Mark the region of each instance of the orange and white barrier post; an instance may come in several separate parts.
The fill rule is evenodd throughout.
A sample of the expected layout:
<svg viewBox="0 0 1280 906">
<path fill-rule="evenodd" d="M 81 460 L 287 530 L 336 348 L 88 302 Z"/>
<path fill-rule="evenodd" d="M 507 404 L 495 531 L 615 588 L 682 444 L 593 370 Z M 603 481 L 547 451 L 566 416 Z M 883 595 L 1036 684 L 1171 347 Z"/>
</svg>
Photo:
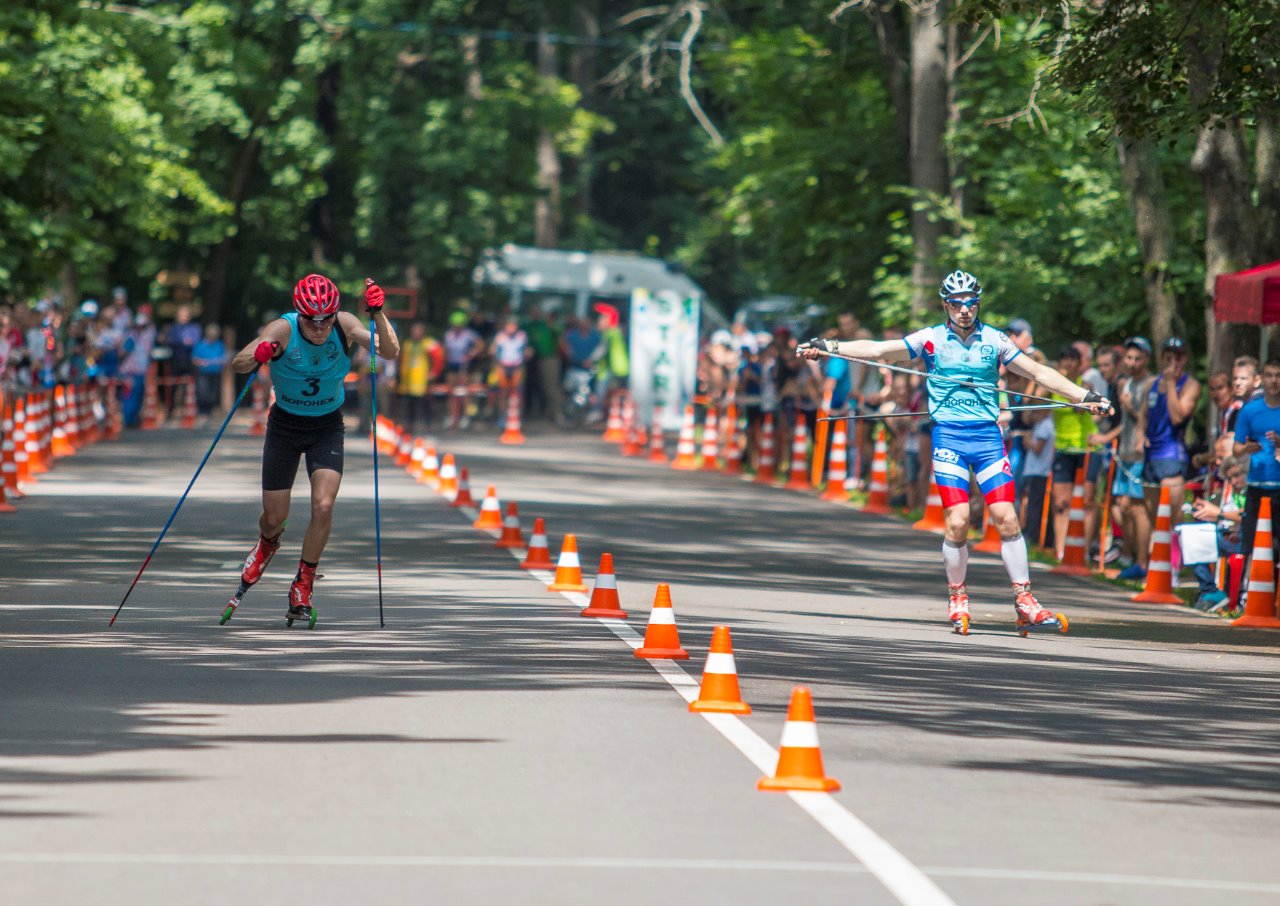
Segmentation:
<svg viewBox="0 0 1280 906">
<path fill-rule="evenodd" d="M 268 387 L 261 381 L 256 381 L 253 392 L 253 419 L 249 431 L 250 435 L 257 436 L 265 436 L 267 423 L 267 399 Z"/>
<path fill-rule="evenodd" d="M 439 480 L 438 491 L 447 500 L 451 502 L 455 500 L 459 492 L 458 472 L 453 454 L 446 453 L 439 470 Z"/>
<path fill-rule="evenodd" d="M 442 484 L 442 471 L 435 447 L 428 444 L 424 453 L 420 475 L 417 476 L 419 482 L 424 484 L 443 493 Z"/>
<path fill-rule="evenodd" d="M 650 614 L 643 644 L 633 652 L 635 657 L 650 659 L 688 659 L 688 652 L 681 647 L 668 584 L 660 583 L 657 587 L 655 598 Z"/>
<path fill-rule="evenodd" d="M 1182 604 L 1181 598 L 1172 591 L 1171 544 L 1172 540 L 1171 521 L 1171 508 L 1168 488 L 1162 485 L 1155 526 L 1152 533 L 1150 553 L 1144 590 L 1130 598 L 1133 602 L 1142 603 Z"/>
<path fill-rule="evenodd" d="M 547 587 L 548 592 L 564 592 L 568 591 L 585 593 L 588 589 L 583 581 L 577 545 L 576 536 L 572 534 L 566 534 L 563 541 L 553 580 Z"/>
<path fill-rule="evenodd" d="M 0 426 L 3 436 L 0 442 L 0 473 L 7 496 L 13 499 L 19 499 L 25 496 L 19 488 L 15 446 L 15 438 L 14 407 L 10 405 L 3 408 L 3 420 Z"/>
<path fill-rule="evenodd" d="M 716 626 L 713 630 L 712 640 L 705 664 L 698 698 L 688 705 L 690 712 L 745 714 L 751 713 L 751 707 L 742 699 L 732 646 L 729 626 Z"/>
<path fill-rule="evenodd" d="M 665 464 L 668 460 L 664 447 L 664 439 L 661 412 L 655 408 L 652 426 L 650 431 L 648 461 Z"/>
<path fill-rule="evenodd" d="M 616 443 L 622 443 L 625 439 L 625 434 L 621 411 L 622 399 L 622 393 L 614 396 L 610 405 L 608 419 L 606 425 L 606 430 L 602 436 L 603 441 Z"/>
<path fill-rule="evenodd" d="M 774 426 L 773 413 L 765 413 L 760 438 L 758 461 L 754 479 L 758 483 L 773 483 L 776 479 L 776 460 Z"/>
<path fill-rule="evenodd" d="M 756 789 L 763 791 L 793 791 L 834 792 L 840 789 L 839 781 L 826 776 L 822 762 L 811 692 L 807 687 L 798 686 L 793 689 L 786 722 L 782 734 L 779 757 L 773 777 L 760 778 Z"/>
<path fill-rule="evenodd" d="M 75 448 L 69 440 L 66 428 L 67 424 L 67 405 L 66 392 L 63 385 L 59 385 L 55 388 L 54 411 L 53 444 L 52 451 L 55 458 L 60 458 L 74 454 Z"/>
<path fill-rule="evenodd" d="M 190 429 L 195 427 L 197 418 L 196 389 L 196 380 L 194 376 L 188 376 L 184 382 L 184 403 L 182 420 L 180 424 L 182 428 Z"/>
<path fill-rule="evenodd" d="M 25 423 L 25 446 L 27 454 L 29 474 L 33 477 L 38 474 L 45 474 L 49 469 L 43 459 L 40 439 L 41 431 L 41 408 L 38 394 L 28 394 L 26 399 L 27 403 Z"/>
<path fill-rule="evenodd" d="M 1274 557 L 1272 543 L 1272 514 L 1270 496 L 1263 496 L 1261 500 L 1254 540 L 1244 612 L 1242 616 L 1232 621 L 1231 626 L 1239 628 L 1280 628 L 1280 621 L 1277 617 L 1277 606 Z"/>
<path fill-rule="evenodd" d="M 694 410 L 692 405 L 688 405 L 685 409 L 677 446 L 676 455 L 671 464 L 672 469 L 685 470 L 693 470 L 697 468 L 695 439 Z"/>
<path fill-rule="evenodd" d="M 12 433 L 15 453 L 16 474 L 18 481 L 22 483 L 35 481 L 30 471 L 27 444 L 26 419 L 26 411 L 24 399 L 20 395 L 15 401 L 13 415 L 14 428 Z"/>
<path fill-rule="evenodd" d="M 745 432 L 740 428 L 731 432 L 725 441 L 724 474 L 731 475 L 740 475 L 743 470 L 743 455 L 745 443 Z"/>
<path fill-rule="evenodd" d="M 716 409 L 712 406 L 707 406 L 702 442 L 702 459 L 701 470 L 706 471 L 717 471 L 719 467 L 719 436 L 718 415 Z"/>
<path fill-rule="evenodd" d="M 425 442 L 420 439 L 415 442 L 409 431 L 400 431 L 399 436 L 395 464 L 399 467 L 404 468 L 416 478 L 421 466 L 422 455 L 425 451 Z M 417 466 L 412 465 L 415 461 L 415 453 L 416 457 Z"/>
<path fill-rule="evenodd" d="M 457 508 L 468 506 L 474 506 L 475 502 L 470 492 L 470 488 L 469 473 L 467 467 L 462 467 L 458 471 L 457 491 L 451 502 L 451 506 Z"/>
<path fill-rule="evenodd" d="M 424 482 L 423 473 L 426 451 L 426 444 L 424 439 L 418 438 L 410 442 L 407 431 L 404 436 L 405 442 L 410 444 L 411 450 L 406 467 L 406 471 L 410 476 L 420 483 Z"/>
<path fill-rule="evenodd" d="M 612 557 L 611 553 L 602 553 L 597 574 L 588 607 L 580 612 L 580 616 L 603 618 L 626 619 L 628 615 L 621 607 L 617 589 Z"/>
</svg>

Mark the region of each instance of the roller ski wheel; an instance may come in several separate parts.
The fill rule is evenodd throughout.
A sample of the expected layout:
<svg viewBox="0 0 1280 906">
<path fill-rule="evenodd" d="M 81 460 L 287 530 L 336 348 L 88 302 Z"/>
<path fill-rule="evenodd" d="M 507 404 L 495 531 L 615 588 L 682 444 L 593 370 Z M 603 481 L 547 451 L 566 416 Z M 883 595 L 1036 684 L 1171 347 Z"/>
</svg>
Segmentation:
<svg viewBox="0 0 1280 906">
<path fill-rule="evenodd" d="M 1019 618 L 1016 623 L 1020 636 L 1026 638 L 1032 631 L 1048 631 L 1055 630 L 1064 634 L 1068 632 L 1069 622 L 1065 614 L 1060 612 L 1054 614 L 1049 618 L 1037 623 L 1032 622 Z"/>
<path fill-rule="evenodd" d="M 960 635 L 968 635 L 970 627 L 970 616 L 967 614 L 961 614 L 952 620 L 953 632 Z"/>
<path fill-rule="evenodd" d="M 317 613 L 313 607 L 308 605 L 303 605 L 296 607 L 290 607 L 286 615 L 286 624 L 287 628 L 291 628 L 296 620 L 306 622 L 308 630 L 314 629 L 317 619 Z"/>
<path fill-rule="evenodd" d="M 948 618 L 953 628 L 953 632 L 960 635 L 969 635 L 970 619 L 970 604 L 965 585 L 948 585 Z"/>
<path fill-rule="evenodd" d="M 225 625 L 231 618 L 247 593 L 252 586 L 246 584 L 242 581 L 236 592 L 229 601 L 220 618 L 219 625 Z"/>
</svg>

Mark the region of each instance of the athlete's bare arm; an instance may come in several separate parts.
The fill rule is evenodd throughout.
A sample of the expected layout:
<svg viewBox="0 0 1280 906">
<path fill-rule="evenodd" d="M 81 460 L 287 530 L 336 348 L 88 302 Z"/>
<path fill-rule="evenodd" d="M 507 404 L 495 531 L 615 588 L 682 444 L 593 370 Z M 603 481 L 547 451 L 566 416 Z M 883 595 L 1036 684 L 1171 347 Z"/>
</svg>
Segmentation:
<svg viewBox="0 0 1280 906">
<path fill-rule="evenodd" d="M 1074 403 L 1085 405 L 1102 415 L 1111 410 L 1111 402 L 1103 398 L 1086 403 L 1085 401 L 1090 392 L 1087 388 L 1076 384 L 1055 369 L 1037 362 L 1026 355 L 1019 355 L 1007 364 L 1007 368 L 1038 383 L 1042 386 Z"/>
<path fill-rule="evenodd" d="M 797 354 L 807 359 L 814 360 L 825 354 L 864 359 L 874 359 L 887 362 L 907 361 L 911 358 L 910 351 L 903 339 L 881 341 L 865 340 L 822 340 L 820 346 L 812 341 L 797 347 Z"/>
<path fill-rule="evenodd" d="M 264 341 L 277 343 L 281 351 L 289 344 L 291 336 L 291 328 L 288 322 L 283 319 L 277 319 L 266 326 L 260 334 L 237 354 L 232 361 L 233 370 L 239 373 L 247 373 L 254 370 L 258 364 L 255 359 L 254 352 L 258 345 Z"/>
<path fill-rule="evenodd" d="M 399 341 L 393 326 L 382 311 L 378 311 L 372 316 L 378 331 L 378 355 L 385 360 L 393 360 L 398 358 L 400 351 Z M 346 311 L 337 313 L 347 338 L 367 351 L 370 347 L 371 332 L 356 315 Z"/>
</svg>

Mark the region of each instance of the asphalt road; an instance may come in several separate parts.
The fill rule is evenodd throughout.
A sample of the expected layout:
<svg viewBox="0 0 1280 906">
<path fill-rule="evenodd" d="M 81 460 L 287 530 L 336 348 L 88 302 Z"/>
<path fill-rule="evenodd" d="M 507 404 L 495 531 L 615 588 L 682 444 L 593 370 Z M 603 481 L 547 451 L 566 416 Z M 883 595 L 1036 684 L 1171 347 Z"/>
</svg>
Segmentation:
<svg viewBox="0 0 1280 906">
<path fill-rule="evenodd" d="M 547 591 L 457 511 L 383 459 L 380 471 L 385 628 L 379 628 L 370 446 L 349 437 L 347 473 L 316 593 L 317 629 L 284 629 L 283 610 L 307 515 L 302 494 L 278 558 L 226 627 L 217 622 L 256 531 L 259 442 L 237 425 L 223 439 L 113 629 L 105 626 L 207 447 L 213 432 L 134 432 L 60 462 L 0 524 L 0 883 L 5 903 L 401 903 L 736 903 L 1179 904 L 1280 902 L 1280 689 L 1276 634 L 1236 630 L 1183 609 L 1133 605 L 1112 587 L 1034 573 L 1042 602 L 1071 616 L 1071 633 L 1018 638 L 998 557 L 972 556 L 973 634 L 958 638 L 945 623 L 939 541 L 900 522 L 718 475 L 688 474 L 626 458 L 591 436 L 533 435 L 524 447 L 500 447 L 480 432 L 441 440 L 471 472 L 477 498 L 493 482 L 502 500 L 518 500 L 526 535 L 535 516 L 546 516 L 554 554 L 565 531 L 576 533 L 589 583 L 601 551 L 613 553 L 627 625 L 578 617 L 579 602 Z M 844 789 L 812 797 L 756 792 L 755 783 L 777 746 L 794 685 L 812 687 L 826 769 Z M 740 720 L 707 720 L 686 711 L 714 625 L 731 626 L 743 693 L 755 712 Z M 655 667 L 632 656 L 658 582 L 669 582 L 688 663 Z"/>
</svg>

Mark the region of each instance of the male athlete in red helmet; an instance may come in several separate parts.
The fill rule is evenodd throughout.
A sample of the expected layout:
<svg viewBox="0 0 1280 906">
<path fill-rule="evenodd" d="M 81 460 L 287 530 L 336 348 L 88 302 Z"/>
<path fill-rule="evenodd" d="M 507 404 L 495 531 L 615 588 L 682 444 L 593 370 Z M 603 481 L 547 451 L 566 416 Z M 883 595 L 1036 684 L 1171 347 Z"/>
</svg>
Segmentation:
<svg viewBox="0 0 1280 906">
<path fill-rule="evenodd" d="M 339 311 L 339 288 L 325 276 L 311 274 L 296 283 L 293 297 L 295 310 L 270 323 L 258 338 L 236 354 L 232 364 L 237 373 L 248 373 L 260 365 L 269 365 L 277 399 L 268 416 L 262 466 L 263 508 L 259 523 L 260 537 L 243 564 L 240 587 L 224 612 L 222 620 L 225 624 L 248 589 L 257 583 L 279 547 L 300 457 L 305 459 L 311 487 L 311 519 L 303 540 L 299 567 L 289 593 L 288 621 L 303 620 L 313 628 L 312 588 L 318 564 L 331 531 L 333 506 L 340 486 L 343 467 L 344 427 L 341 409 L 344 398 L 344 379 L 350 369 L 352 346 L 370 349 L 371 333 L 353 313 Z M 394 361 L 399 355 L 399 339 L 383 311 L 384 292 L 369 278 L 365 288 L 365 306 L 377 328 L 377 353 L 382 359 Z"/>
</svg>

